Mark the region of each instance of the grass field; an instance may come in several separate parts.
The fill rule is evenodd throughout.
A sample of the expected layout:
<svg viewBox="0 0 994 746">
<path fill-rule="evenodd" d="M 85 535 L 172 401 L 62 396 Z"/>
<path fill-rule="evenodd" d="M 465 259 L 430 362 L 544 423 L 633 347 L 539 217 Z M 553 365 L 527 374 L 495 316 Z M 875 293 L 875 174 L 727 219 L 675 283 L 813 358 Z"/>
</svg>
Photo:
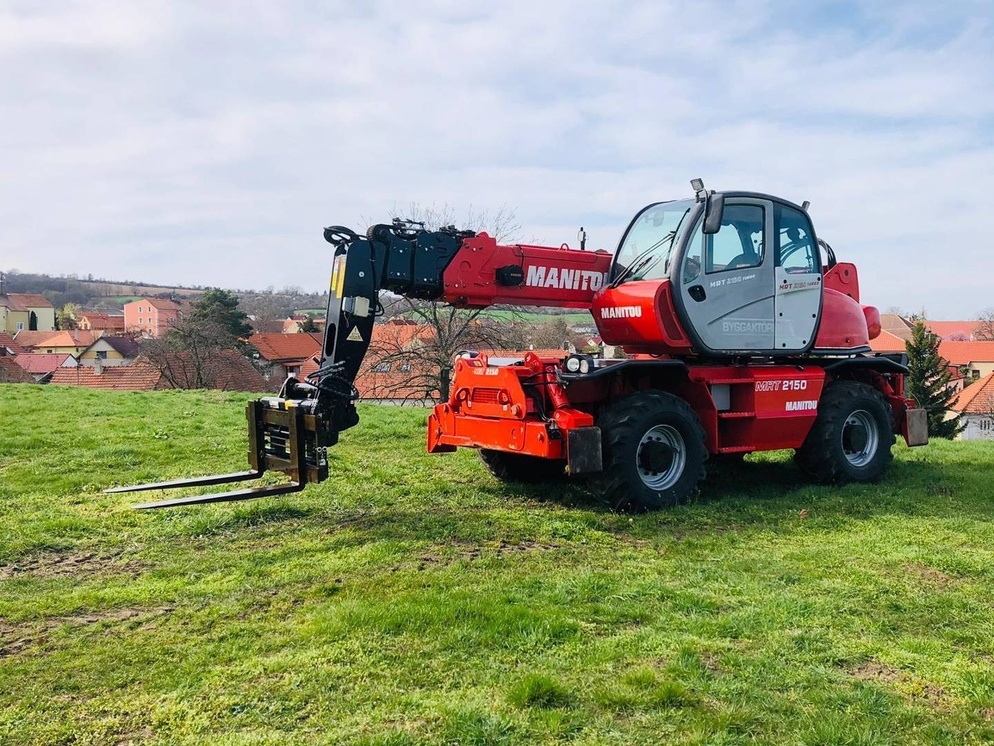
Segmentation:
<svg viewBox="0 0 994 746">
<path fill-rule="evenodd" d="M 994 504 L 990 489 L 994 444 L 940 442 L 914 451 L 899 446 L 887 481 L 875 486 L 815 487 L 804 483 L 785 453 L 773 454 L 709 480 L 705 494 L 692 505 L 643 517 L 609 513 L 580 487 L 507 487 L 486 474 L 472 452 L 430 457 L 423 448 L 424 410 L 368 407 L 333 452 L 332 478 L 297 495 L 248 503 L 144 513 L 128 509 L 134 498 L 100 493 L 114 484 L 244 469 L 244 396 L 211 392 L 118 393 L 0 384 L 0 744 L 605 743 L 953 744 L 994 742 Z"/>
</svg>

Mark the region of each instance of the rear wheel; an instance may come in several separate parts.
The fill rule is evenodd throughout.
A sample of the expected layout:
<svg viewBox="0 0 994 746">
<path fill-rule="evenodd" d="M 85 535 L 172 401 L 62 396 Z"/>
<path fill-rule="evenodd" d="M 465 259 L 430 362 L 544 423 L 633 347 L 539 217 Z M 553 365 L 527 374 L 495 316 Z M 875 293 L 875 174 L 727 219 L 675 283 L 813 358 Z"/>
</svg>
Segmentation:
<svg viewBox="0 0 994 746">
<path fill-rule="evenodd" d="M 895 441 L 891 409 L 882 393 L 868 384 L 851 381 L 837 381 L 828 385 L 819 403 L 819 412 L 814 424 L 803 444 L 795 453 L 795 460 L 801 469 L 821 483 L 874 482 L 882 476 L 892 458 L 891 447 Z"/>
<path fill-rule="evenodd" d="M 557 460 L 553 460 L 515 453 L 511 453 L 490 449 L 480 449 L 479 453 L 481 460 L 491 474 L 502 481 L 532 483 L 557 480 L 565 477 L 565 462 Z"/>
<path fill-rule="evenodd" d="M 707 457 L 704 441 L 704 431 L 696 414 L 686 402 L 670 394 L 654 391 L 631 395 L 612 404 L 603 411 L 598 422 L 602 435 L 604 471 L 593 481 L 614 509 L 642 511 L 677 505 L 698 492 L 698 485 L 705 475 L 704 463 Z"/>
</svg>

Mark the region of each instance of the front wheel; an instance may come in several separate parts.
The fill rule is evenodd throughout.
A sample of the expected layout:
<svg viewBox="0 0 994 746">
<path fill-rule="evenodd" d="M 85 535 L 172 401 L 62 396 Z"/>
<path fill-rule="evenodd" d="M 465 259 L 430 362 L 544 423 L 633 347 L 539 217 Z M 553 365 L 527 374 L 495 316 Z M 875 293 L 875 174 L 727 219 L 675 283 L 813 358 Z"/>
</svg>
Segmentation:
<svg viewBox="0 0 994 746">
<path fill-rule="evenodd" d="M 642 511 L 651 510 L 677 505 L 697 493 L 699 484 L 705 475 L 704 463 L 708 455 L 704 443 L 704 430 L 697 415 L 685 401 L 668 393 L 651 391 L 631 395 L 615 402 L 604 410 L 598 420 L 602 435 L 604 465 L 602 473 L 593 481 L 614 509 Z"/>
<path fill-rule="evenodd" d="M 880 391 L 864 383 L 849 381 L 836 381 L 827 386 L 819 404 L 818 415 L 805 441 L 795 453 L 795 461 L 801 469 L 818 481 L 824 483 L 875 482 L 882 476 L 892 458 L 891 447 L 895 441 L 891 408 Z"/>
</svg>

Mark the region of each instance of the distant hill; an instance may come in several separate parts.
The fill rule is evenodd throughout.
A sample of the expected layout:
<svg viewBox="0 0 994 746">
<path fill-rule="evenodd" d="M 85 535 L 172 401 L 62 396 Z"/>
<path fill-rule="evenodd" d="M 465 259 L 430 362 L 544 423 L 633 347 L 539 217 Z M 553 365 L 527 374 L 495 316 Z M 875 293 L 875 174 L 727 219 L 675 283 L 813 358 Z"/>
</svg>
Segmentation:
<svg viewBox="0 0 994 746">
<path fill-rule="evenodd" d="M 120 309 L 125 302 L 142 297 L 184 298 L 194 300 L 205 291 L 207 287 L 166 286 L 134 281 L 117 281 L 72 277 L 53 277 L 48 275 L 14 272 L 3 274 L 3 287 L 6 292 L 43 294 L 57 309 L 70 302 L 82 307 L 102 309 Z M 327 295 L 322 293 L 307 293 L 295 286 L 276 291 L 270 288 L 263 291 L 247 290 L 232 290 L 239 298 L 241 309 L 246 313 L 263 319 L 281 319 L 292 315 L 295 309 L 304 308 L 324 309 L 327 305 Z"/>
</svg>

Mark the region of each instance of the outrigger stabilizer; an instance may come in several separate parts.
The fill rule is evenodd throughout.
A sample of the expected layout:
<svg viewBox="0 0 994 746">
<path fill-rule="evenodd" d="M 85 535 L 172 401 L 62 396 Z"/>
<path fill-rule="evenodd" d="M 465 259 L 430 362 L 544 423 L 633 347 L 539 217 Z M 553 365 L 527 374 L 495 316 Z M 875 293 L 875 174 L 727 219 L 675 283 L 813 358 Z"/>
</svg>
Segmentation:
<svg viewBox="0 0 994 746">
<path fill-rule="evenodd" d="M 426 233 L 420 224 L 397 220 L 391 225 L 376 225 L 364 237 L 345 227 L 335 226 L 324 229 L 324 238 L 335 248 L 320 368 L 301 381 L 293 377 L 287 379 L 277 396 L 260 398 L 247 404 L 249 471 L 107 489 L 106 493 L 116 493 L 210 486 L 254 480 L 273 470 L 288 475 L 290 482 L 140 504 L 135 509 L 148 509 L 251 499 L 300 491 L 309 483 L 323 482 L 328 476 L 327 449 L 337 443 L 340 432 L 359 423 L 355 405 L 358 395 L 354 382 L 369 346 L 377 311 L 379 290 L 387 290 L 413 298 L 434 300 L 442 294 L 442 272 L 459 249 L 463 238 L 474 234 L 450 228 Z"/>
</svg>

